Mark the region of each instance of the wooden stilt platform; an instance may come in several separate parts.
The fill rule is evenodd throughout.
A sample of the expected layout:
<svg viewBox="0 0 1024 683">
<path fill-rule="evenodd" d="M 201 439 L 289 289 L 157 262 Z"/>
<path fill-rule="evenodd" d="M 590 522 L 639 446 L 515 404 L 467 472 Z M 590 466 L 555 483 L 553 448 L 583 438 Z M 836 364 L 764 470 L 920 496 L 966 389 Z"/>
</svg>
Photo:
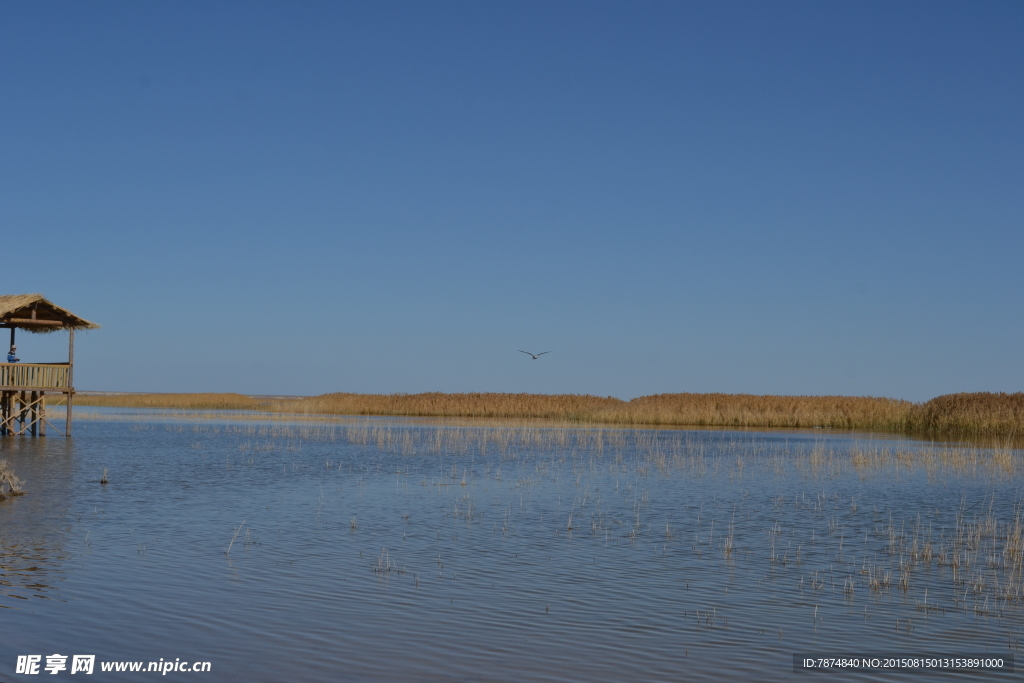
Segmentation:
<svg viewBox="0 0 1024 683">
<path fill-rule="evenodd" d="M 93 329 L 99 326 L 53 304 L 38 294 L 0 295 L 0 328 L 10 329 L 10 355 L 16 357 L 15 329 L 23 329 L 33 333 L 52 332 L 65 329 L 69 332 L 68 362 L 46 363 L 28 363 L 14 362 L 0 363 L 0 436 L 46 436 L 48 424 L 56 434 L 62 432 L 71 437 L 73 398 L 74 338 L 76 329 Z M 46 396 L 60 393 L 67 405 L 63 431 L 47 420 Z"/>
</svg>

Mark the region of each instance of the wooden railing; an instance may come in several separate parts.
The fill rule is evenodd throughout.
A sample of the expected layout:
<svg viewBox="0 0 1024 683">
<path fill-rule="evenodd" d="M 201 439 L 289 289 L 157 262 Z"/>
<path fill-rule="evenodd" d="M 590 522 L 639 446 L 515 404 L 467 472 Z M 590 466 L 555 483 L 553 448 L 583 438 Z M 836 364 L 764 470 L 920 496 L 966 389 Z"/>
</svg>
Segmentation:
<svg viewBox="0 0 1024 683">
<path fill-rule="evenodd" d="M 0 363 L 0 389 L 16 388 L 47 389 L 68 389 L 69 364 L 65 363 L 36 364 L 22 363 Z"/>
</svg>

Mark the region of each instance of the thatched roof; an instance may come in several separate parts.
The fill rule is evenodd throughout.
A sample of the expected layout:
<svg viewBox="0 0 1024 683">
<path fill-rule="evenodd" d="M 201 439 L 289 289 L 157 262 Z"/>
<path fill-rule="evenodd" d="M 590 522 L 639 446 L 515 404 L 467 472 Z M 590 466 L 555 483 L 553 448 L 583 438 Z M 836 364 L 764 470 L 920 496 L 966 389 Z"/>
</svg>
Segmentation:
<svg viewBox="0 0 1024 683">
<path fill-rule="evenodd" d="M 71 328 L 78 329 L 95 329 L 101 327 L 55 305 L 39 294 L 22 294 L 18 295 L 0 295 L 0 325 L 19 328 L 38 333 L 42 333 Z"/>
</svg>

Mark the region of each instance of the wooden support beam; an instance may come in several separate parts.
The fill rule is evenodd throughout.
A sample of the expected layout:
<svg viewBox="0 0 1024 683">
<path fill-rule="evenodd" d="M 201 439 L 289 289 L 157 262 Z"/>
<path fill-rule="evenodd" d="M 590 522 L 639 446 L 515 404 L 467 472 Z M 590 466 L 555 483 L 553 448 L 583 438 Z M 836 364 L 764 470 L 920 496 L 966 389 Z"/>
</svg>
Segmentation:
<svg viewBox="0 0 1024 683">
<path fill-rule="evenodd" d="M 67 403 L 66 426 L 65 437 L 71 437 L 72 421 L 73 393 L 73 365 L 74 343 L 74 328 L 69 328 L 69 349 L 68 372 L 68 384 Z"/>
<path fill-rule="evenodd" d="M 45 408 L 43 396 L 35 391 L 30 396 L 25 392 L 4 391 L 0 397 L 0 434 L 7 435 L 45 435 Z"/>
<path fill-rule="evenodd" d="M 50 362 L 38 363 L 23 363 L 25 362 L 12 363 L 0 362 L 0 365 L 4 365 L 21 367 L 32 366 L 66 366 L 69 364 L 65 361 L 48 361 Z"/>
<path fill-rule="evenodd" d="M 27 385 L 23 386 L 19 385 L 0 385 L 0 389 L 15 391 L 45 391 L 61 393 L 74 393 L 62 387 L 44 386 L 31 386 Z"/>
<path fill-rule="evenodd" d="M 67 324 L 63 321 L 59 321 L 41 320 L 29 318 L 9 318 L 2 321 L 6 326 L 30 326 L 34 325 L 45 326 L 64 326 Z"/>
</svg>

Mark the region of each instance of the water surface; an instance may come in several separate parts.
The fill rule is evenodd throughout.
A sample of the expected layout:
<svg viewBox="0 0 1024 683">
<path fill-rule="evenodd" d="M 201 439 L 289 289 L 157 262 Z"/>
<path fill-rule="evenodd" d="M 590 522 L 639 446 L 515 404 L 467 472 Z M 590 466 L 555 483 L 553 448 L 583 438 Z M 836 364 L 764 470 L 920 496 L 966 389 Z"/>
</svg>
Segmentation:
<svg viewBox="0 0 1024 683">
<path fill-rule="evenodd" d="M 174 413 L 101 410 L 76 423 L 75 438 L 11 438 L 0 441 L 0 457 L 9 460 L 30 493 L 0 503 L 0 680 L 36 680 L 13 673 L 18 654 L 95 654 L 98 661 L 210 660 L 212 673 L 169 673 L 166 678 L 229 681 L 588 681 L 728 679 L 794 680 L 793 653 L 1015 653 L 1024 630 L 1021 587 L 1021 455 L 1018 451 L 925 443 L 871 434 L 576 428 L 380 418 L 315 422 L 236 414 L 210 419 Z M 859 680 L 923 680 L 920 674 L 847 675 Z M 95 671 L 93 680 L 128 680 L 127 675 Z M 959 675 L 950 680 L 991 680 L 992 674 Z"/>
</svg>

